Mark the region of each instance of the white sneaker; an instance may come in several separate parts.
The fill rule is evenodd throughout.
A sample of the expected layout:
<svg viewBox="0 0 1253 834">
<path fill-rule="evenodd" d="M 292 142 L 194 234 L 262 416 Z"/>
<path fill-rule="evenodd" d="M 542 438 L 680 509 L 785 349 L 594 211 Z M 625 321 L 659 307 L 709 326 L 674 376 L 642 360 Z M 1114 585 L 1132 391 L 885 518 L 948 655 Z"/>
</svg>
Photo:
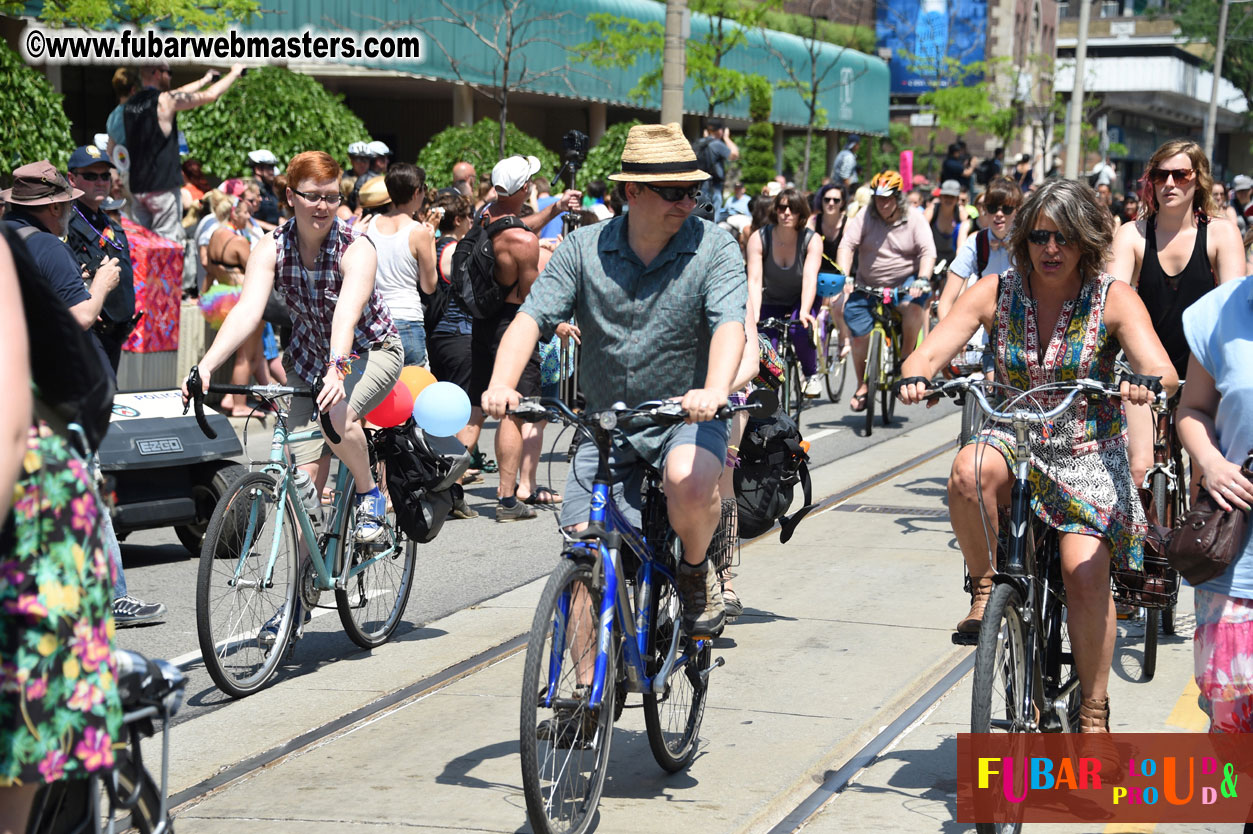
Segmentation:
<svg viewBox="0 0 1253 834">
<path fill-rule="evenodd" d="M 816 374 L 806 379 L 803 385 L 803 393 L 806 398 L 818 398 L 821 394 L 821 390 L 822 381 L 819 375 Z"/>
</svg>

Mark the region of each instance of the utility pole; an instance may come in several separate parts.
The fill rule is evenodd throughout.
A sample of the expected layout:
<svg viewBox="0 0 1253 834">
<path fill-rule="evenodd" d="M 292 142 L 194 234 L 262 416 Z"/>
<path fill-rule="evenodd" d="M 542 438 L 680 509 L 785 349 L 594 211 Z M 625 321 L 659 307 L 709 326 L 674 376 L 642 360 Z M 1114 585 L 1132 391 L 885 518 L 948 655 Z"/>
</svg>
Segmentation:
<svg viewBox="0 0 1253 834">
<path fill-rule="evenodd" d="M 1080 0 L 1080 11 L 1076 52 L 1076 59 L 1070 109 L 1068 113 L 1067 142 L 1064 176 L 1069 179 L 1076 179 L 1080 176 L 1081 138 L 1087 42 L 1092 0 Z"/>
<path fill-rule="evenodd" d="M 661 123 L 682 122 L 685 78 L 685 44 L 687 16 L 686 0 L 666 0 L 666 7 L 661 108 Z"/>
</svg>

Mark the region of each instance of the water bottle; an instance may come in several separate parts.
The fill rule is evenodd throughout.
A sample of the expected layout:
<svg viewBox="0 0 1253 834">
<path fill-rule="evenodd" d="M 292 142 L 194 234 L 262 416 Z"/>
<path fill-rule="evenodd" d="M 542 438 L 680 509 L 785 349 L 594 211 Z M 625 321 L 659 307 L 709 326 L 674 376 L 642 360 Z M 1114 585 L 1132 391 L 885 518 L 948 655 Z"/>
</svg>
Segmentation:
<svg viewBox="0 0 1253 834">
<path fill-rule="evenodd" d="M 311 477 L 303 470 L 297 470 L 294 480 L 294 486 L 310 518 L 315 534 L 321 535 L 323 522 L 321 501 L 316 485 Z"/>
</svg>

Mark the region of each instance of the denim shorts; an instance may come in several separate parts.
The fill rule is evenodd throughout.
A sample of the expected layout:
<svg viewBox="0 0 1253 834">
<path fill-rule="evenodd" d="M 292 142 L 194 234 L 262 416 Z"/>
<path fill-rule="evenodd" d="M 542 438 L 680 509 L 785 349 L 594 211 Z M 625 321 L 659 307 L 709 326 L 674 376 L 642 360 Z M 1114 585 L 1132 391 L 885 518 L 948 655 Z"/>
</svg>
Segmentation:
<svg viewBox="0 0 1253 834">
<path fill-rule="evenodd" d="M 865 337 L 873 328 L 872 301 L 862 293 L 854 291 L 847 299 L 844 306 L 844 319 L 853 337 Z M 895 304 L 915 303 L 925 307 L 930 294 L 925 294 L 916 298 L 911 298 L 906 291 L 916 281 L 916 276 L 911 276 L 895 288 Z"/>
<path fill-rule="evenodd" d="M 598 463 L 598 451 L 592 442 L 585 439 L 580 444 L 568 473 L 560 516 L 561 525 L 567 527 L 586 522 L 589 516 L 592 486 Z M 641 523 L 643 477 L 642 456 L 629 445 L 617 442 L 611 451 L 610 460 L 613 499 L 629 521 L 638 528 Z M 680 445 L 696 445 L 711 452 L 720 463 L 726 458 L 729 429 L 729 420 L 714 420 L 693 424 L 685 423 L 672 427 L 666 434 L 660 458 L 654 465 L 663 472 L 668 454 Z"/>
<path fill-rule="evenodd" d="M 394 323 L 399 334 L 404 352 L 404 366 L 423 366 L 426 362 L 426 341 L 423 321 L 410 321 L 395 319 Z"/>
</svg>

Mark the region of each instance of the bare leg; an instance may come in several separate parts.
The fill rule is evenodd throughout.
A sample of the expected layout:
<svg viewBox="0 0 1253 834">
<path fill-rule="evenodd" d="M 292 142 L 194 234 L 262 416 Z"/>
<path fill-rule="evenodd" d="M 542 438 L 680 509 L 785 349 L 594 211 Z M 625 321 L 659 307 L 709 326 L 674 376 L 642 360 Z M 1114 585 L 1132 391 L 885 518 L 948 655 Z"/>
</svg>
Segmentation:
<svg viewBox="0 0 1253 834">
<path fill-rule="evenodd" d="M 953 465 L 948 485 L 949 509 L 952 527 L 972 579 L 991 577 L 994 572 L 989 557 L 989 548 L 995 548 L 997 532 L 997 506 L 1009 504 L 1012 478 L 1004 457 L 996 451 L 985 448 L 982 455 L 977 454 L 980 447 L 971 443 L 959 451 Z M 986 527 L 980 503 L 986 510 Z"/>
<path fill-rule="evenodd" d="M 724 464 L 707 450 L 693 444 L 674 447 L 665 461 L 664 486 L 671 525 L 683 543 L 684 561 L 692 565 L 701 564 L 720 519 L 720 501 L 717 486 Z"/>
<path fill-rule="evenodd" d="M 1060 540 L 1063 576 L 1067 599 L 1067 622 L 1072 649 L 1084 699 L 1104 699 L 1108 692 L 1108 683 L 1116 636 L 1116 622 L 1113 599 L 1110 590 L 1110 546 L 1103 538 L 1074 533 L 1060 533 Z"/>
<path fill-rule="evenodd" d="M 26 834 L 29 816 L 39 785 L 35 784 L 27 784 L 19 786 L 0 788 L 0 834 Z"/>
<path fill-rule="evenodd" d="M 347 466 L 353 477 L 356 493 L 370 492 L 376 486 L 369 462 L 368 449 L 360 415 L 348 406 L 347 401 L 342 401 L 329 411 L 332 423 L 341 438 L 341 442 L 336 444 L 326 441 L 343 465 Z M 326 475 L 320 474 L 324 484 Z"/>
<path fill-rule="evenodd" d="M 923 331 L 929 317 L 924 307 L 918 303 L 901 303 L 900 307 L 902 315 L 903 344 L 898 348 L 902 360 L 908 357 L 917 347 L 919 334 Z"/>
<path fill-rule="evenodd" d="M 1153 462 L 1153 446 L 1155 430 L 1153 413 L 1150 406 L 1124 403 L 1128 433 L 1128 454 L 1133 484 L 1138 488 L 1143 487 L 1146 474 Z"/>
<path fill-rule="evenodd" d="M 854 397 L 865 397 L 869 391 L 865 378 L 869 336 L 853 336 L 852 341 L 852 353 L 855 374 L 858 384 Z"/>
<path fill-rule="evenodd" d="M 521 463 L 523 442 L 520 421 L 509 416 L 500 420 L 495 438 L 495 448 L 499 475 L 498 498 L 509 498 L 515 495 L 517 487 L 516 481 Z"/>
</svg>

